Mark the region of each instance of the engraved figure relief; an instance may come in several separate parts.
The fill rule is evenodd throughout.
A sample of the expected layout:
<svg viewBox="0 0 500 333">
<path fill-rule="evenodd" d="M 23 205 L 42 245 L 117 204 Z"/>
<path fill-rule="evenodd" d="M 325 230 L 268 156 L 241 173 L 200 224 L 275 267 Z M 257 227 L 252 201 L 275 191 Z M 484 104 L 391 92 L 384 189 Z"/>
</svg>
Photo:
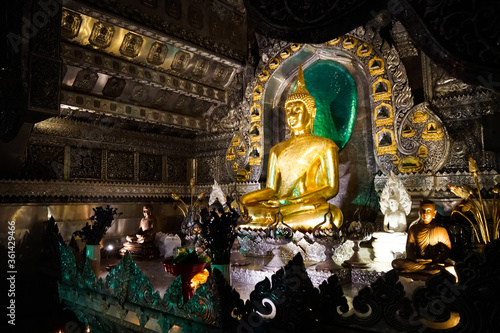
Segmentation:
<svg viewBox="0 0 500 333">
<path fill-rule="evenodd" d="M 182 15 L 182 4 L 181 0 L 168 0 L 166 1 L 165 2 L 165 10 L 168 16 L 175 19 L 180 19 Z"/>
<path fill-rule="evenodd" d="M 80 91 L 87 92 L 91 91 L 94 87 L 98 79 L 98 74 L 95 72 L 91 70 L 87 69 L 81 69 L 77 74 L 75 80 L 73 84 L 73 88 Z"/>
<path fill-rule="evenodd" d="M 196 116 L 200 116 L 204 114 L 210 107 L 212 103 L 204 101 L 196 100 L 192 99 L 192 100 L 189 107 L 188 108 L 189 112 L 187 112 L 191 115 Z"/>
<path fill-rule="evenodd" d="M 145 101 L 148 95 L 147 94 L 146 88 L 142 85 L 140 84 L 136 84 L 132 89 L 132 90 L 129 97 L 131 101 L 138 102 L 136 103 L 141 103 Z"/>
<path fill-rule="evenodd" d="M 188 9 L 188 21 L 191 26 L 197 29 L 201 29 L 203 26 L 203 11 L 197 6 L 193 4 L 191 4 Z"/>
<path fill-rule="evenodd" d="M 443 69 L 432 62 L 430 62 L 432 82 L 434 95 L 437 97 L 442 97 L 449 94 L 456 94 L 468 89 L 470 86 L 458 79 L 450 75 Z"/>
<path fill-rule="evenodd" d="M 178 95 L 177 99 L 174 105 L 174 110 L 178 112 L 179 112 L 185 109 L 188 99 L 189 98 L 183 95 Z"/>
<path fill-rule="evenodd" d="M 475 134 L 482 132 L 482 122 L 480 118 L 476 119 L 470 119 L 462 121 L 454 121 L 447 123 L 447 126 L 451 127 L 449 133 L 451 143 L 450 144 L 450 156 L 446 164 L 446 169 L 468 169 L 468 157 L 471 156 L 479 162 L 483 161 L 484 152 L 482 137 Z"/>
<path fill-rule="evenodd" d="M 137 56 L 138 55 L 140 50 L 143 43 L 143 39 L 141 36 L 128 32 L 124 37 L 121 45 L 119 50 L 122 55 L 133 58 Z"/>
<path fill-rule="evenodd" d="M 224 85 L 227 81 L 229 78 L 230 72 L 231 72 L 230 68 L 227 67 L 220 64 L 219 63 L 213 73 L 212 80 L 215 82 Z"/>
<path fill-rule="evenodd" d="M 208 70 L 210 63 L 207 59 L 202 58 L 198 58 L 196 62 L 195 66 L 192 72 L 193 76 L 200 77 L 204 77 L 206 74 Z"/>
<path fill-rule="evenodd" d="M 165 44 L 158 42 L 154 42 L 151 46 L 150 50 L 147 57 L 147 62 L 151 64 L 159 66 L 160 65 L 164 62 L 168 53 L 168 48 Z"/>
<path fill-rule="evenodd" d="M 72 39 L 78 35 L 81 25 L 82 21 L 82 17 L 78 14 L 67 10 L 63 10 L 62 14 L 61 25 L 61 36 L 67 39 Z"/>
<path fill-rule="evenodd" d="M 92 32 L 89 38 L 89 42 L 94 46 L 98 48 L 106 48 L 110 46 L 115 30 L 113 26 L 100 22 L 96 22 L 93 27 Z"/>
<path fill-rule="evenodd" d="M 158 5 L 158 0 L 141 0 L 141 3 L 145 6 L 154 9 L 156 9 Z"/>
<path fill-rule="evenodd" d="M 153 99 L 153 105 L 161 108 L 164 107 L 168 100 L 169 93 L 168 92 L 163 90 L 159 90 Z"/>
<path fill-rule="evenodd" d="M 211 15 L 209 18 L 209 29 L 212 36 L 223 36 L 223 25 L 221 20 L 215 15 Z"/>
<path fill-rule="evenodd" d="M 238 25 L 233 24 L 229 24 L 224 34 L 225 35 L 226 35 L 230 43 L 235 43 L 239 42 L 240 34 L 240 30 Z"/>
<path fill-rule="evenodd" d="M 126 85 L 126 81 L 123 79 L 115 77 L 112 77 L 108 79 L 108 80 L 102 91 L 103 95 L 110 97 L 115 98 L 121 95 Z"/>
<path fill-rule="evenodd" d="M 187 66 L 189 62 L 190 58 L 190 54 L 186 52 L 182 51 L 177 51 L 175 55 L 171 65 L 172 69 L 179 71 L 183 71 Z"/>
</svg>

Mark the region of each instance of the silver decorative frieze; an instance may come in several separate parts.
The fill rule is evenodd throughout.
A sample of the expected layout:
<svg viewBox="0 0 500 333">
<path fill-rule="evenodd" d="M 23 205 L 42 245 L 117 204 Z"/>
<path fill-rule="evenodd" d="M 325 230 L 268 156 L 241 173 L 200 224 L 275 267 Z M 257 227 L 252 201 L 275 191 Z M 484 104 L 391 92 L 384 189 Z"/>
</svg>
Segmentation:
<svg viewBox="0 0 500 333">
<path fill-rule="evenodd" d="M 448 185 L 451 184 L 459 186 L 474 184 L 474 177 L 469 171 L 458 171 L 456 172 L 437 172 L 439 173 L 426 172 L 418 174 L 402 174 L 398 175 L 398 178 L 403 184 L 408 191 L 416 192 L 433 191 L 448 191 Z M 494 170 L 489 171 L 481 171 L 478 173 L 481 181 L 481 185 L 483 189 L 488 190 L 492 189 L 496 184 L 500 183 L 500 174 Z M 375 189 L 378 193 L 382 191 L 388 179 L 388 177 L 384 175 L 377 175 L 374 179 Z"/>
<path fill-rule="evenodd" d="M 139 106 L 123 103 L 116 101 L 68 91 L 61 92 L 61 109 L 64 114 L 64 110 L 77 110 L 95 113 L 100 113 L 111 116 L 119 116 L 129 118 L 136 120 L 176 126 L 197 131 L 205 131 L 207 127 L 206 120 L 167 112 L 151 108 Z M 144 98 L 140 89 L 135 90 L 136 99 Z"/>
<path fill-rule="evenodd" d="M 43 198 L 53 198 L 55 202 L 57 198 L 66 197 L 70 197 L 76 200 L 83 198 L 113 198 L 117 201 L 128 198 L 168 198 L 171 193 L 175 193 L 182 197 L 190 197 L 190 186 L 184 185 L 160 183 L 109 182 L 93 181 L 59 181 L 53 180 L 47 181 L 37 180 L 33 181 L 17 180 L 0 180 L 0 197 L 31 197 L 33 201 Z M 225 184 L 220 186 L 225 192 L 234 189 L 235 186 L 243 191 L 255 189 L 255 184 Z M 213 185 L 195 185 L 194 193 L 209 193 Z"/>
</svg>

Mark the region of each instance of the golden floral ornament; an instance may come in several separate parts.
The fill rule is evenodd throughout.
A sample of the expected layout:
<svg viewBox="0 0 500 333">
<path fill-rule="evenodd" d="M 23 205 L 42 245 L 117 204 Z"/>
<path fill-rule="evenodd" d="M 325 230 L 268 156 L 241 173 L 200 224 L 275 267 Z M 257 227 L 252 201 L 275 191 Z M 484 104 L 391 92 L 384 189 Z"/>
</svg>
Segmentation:
<svg viewBox="0 0 500 333">
<path fill-rule="evenodd" d="M 260 122 L 261 118 L 261 108 L 260 104 L 256 103 L 254 103 L 251 108 L 250 114 L 251 118 L 251 122 Z"/>
<path fill-rule="evenodd" d="M 379 77 L 372 85 L 373 93 L 373 97 L 374 101 L 389 100 L 391 99 L 392 90 L 391 89 L 391 85 L 390 81 L 381 77 Z"/>
<path fill-rule="evenodd" d="M 280 57 L 283 59 L 287 59 L 291 54 L 290 50 L 289 49 L 285 49 L 280 52 Z"/>
<path fill-rule="evenodd" d="M 418 172 L 422 171 L 424 167 L 424 166 L 423 162 L 418 158 L 413 156 L 409 156 L 403 159 L 402 159 L 398 165 L 398 169 L 401 173 Z"/>
<path fill-rule="evenodd" d="M 262 86 L 260 85 L 256 85 L 253 91 L 253 99 L 254 101 L 259 100 L 262 98 Z"/>
<path fill-rule="evenodd" d="M 469 199 L 470 195 L 469 191 L 465 189 L 466 188 L 460 186 L 448 185 L 450 191 L 459 197 L 466 200 Z"/>
<path fill-rule="evenodd" d="M 397 151 L 397 147 L 394 138 L 394 131 L 390 129 L 383 127 L 376 135 L 376 148 L 378 156 L 387 154 L 391 155 L 395 155 Z"/>
<path fill-rule="evenodd" d="M 376 107 L 375 108 L 375 123 L 377 127 L 382 126 L 392 125 L 394 120 L 393 113 L 393 109 L 391 105 L 383 102 Z"/>
<path fill-rule="evenodd" d="M 426 122 L 428 118 L 428 114 L 422 110 L 417 110 L 412 117 L 412 123 L 422 123 Z"/>
<path fill-rule="evenodd" d="M 415 131 L 410 125 L 406 125 L 403 129 L 401 135 L 405 138 L 410 138 L 414 136 L 415 135 Z"/>
<path fill-rule="evenodd" d="M 250 134 L 251 142 L 256 142 L 260 141 L 260 137 L 261 128 L 259 124 L 255 123 L 254 125 L 253 123 L 251 130 L 250 129 Z"/>
<path fill-rule="evenodd" d="M 269 77 L 269 71 L 268 71 L 264 69 L 259 75 L 259 77 L 258 75 L 260 81 L 263 82 L 267 81 Z"/>
<path fill-rule="evenodd" d="M 475 160 L 471 155 L 469 158 L 469 172 L 473 173 L 474 174 L 478 174 L 476 173 L 480 170 L 479 169 Z"/>
<path fill-rule="evenodd" d="M 259 148 L 258 144 L 254 144 L 251 149 L 249 155 L 249 164 L 252 165 L 260 165 L 261 163 L 260 150 L 260 146 Z"/>
<path fill-rule="evenodd" d="M 291 51 L 294 52 L 298 50 L 301 46 L 301 44 L 296 43 L 292 43 L 290 46 Z"/>
<path fill-rule="evenodd" d="M 418 150 L 418 157 L 423 158 L 427 158 L 428 156 L 428 150 L 426 146 L 422 145 L 421 145 Z"/>
<path fill-rule="evenodd" d="M 280 62 L 278 58 L 276 57 L 274 58 L 273 58 L 269 64 L 269 68 L 271 69 L 275 69 L 279 66 Z"/>
<path fill-rule="evenodd" d="M 360 45 L 357 50 L 357 55 L 361 57 L 365 57 L 369 56 L 372 52 L 372 46 L 365 43 L 364 43 Z"/>
<path fill-rule="evenodd" d="M 422 134 L 422 139 L 429 141 L 435 141 L 440 140 L 444 138 L 444 133 L 442 129 L 437 123 L 433 122 L 429 122 L 426 127 Z"/>
<path fill-rule="evenodd" d="M 369 61 L 368 66 L 368 68 L 371 76 L 376 76 L 384 74 L 385 70 L 385 65 L 384 60 L 377 56 L 375 56 Z"/>
<path fill-rule="evenodd" d="M 358 42 L 356 38 L 349 36 L 343 42 L 343 44 L 342 44 L 345 49 L 351 49 L 355 47 L 357 43 Z"/>
<path fill-rule="evenodd" d="M 341 37 L 336 37 L 338 38 L 335 38 L 327 42 L 330 45 L 335 45 L 339 43 L 341 39 Z"/>
<path fill-rule="evenodd" d="M 227 152 L 226 157 L 227 160 L 230 161 L 234 160 L 236 155 L 235 155 L 233 147 L 230 147 Z"/>
</svg>

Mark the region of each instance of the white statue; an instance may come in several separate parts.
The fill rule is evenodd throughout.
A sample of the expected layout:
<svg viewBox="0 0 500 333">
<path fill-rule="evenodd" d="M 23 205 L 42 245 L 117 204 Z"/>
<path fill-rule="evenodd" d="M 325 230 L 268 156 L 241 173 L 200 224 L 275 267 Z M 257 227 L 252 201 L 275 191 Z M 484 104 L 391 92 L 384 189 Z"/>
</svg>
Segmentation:
<svg viewBox="0 0 500 333">
<path fill-rule="evenodd" d="M 411 212 L 411 198 L 401 182 L 392 171 L 382 193 L 380 199 L 380 205 L 382 213 L 385 215 L 384 220 L 384 230 L 387 232 L 406 232 L 407 227 L 406 220 L 406 216 Z"/>
</svg>

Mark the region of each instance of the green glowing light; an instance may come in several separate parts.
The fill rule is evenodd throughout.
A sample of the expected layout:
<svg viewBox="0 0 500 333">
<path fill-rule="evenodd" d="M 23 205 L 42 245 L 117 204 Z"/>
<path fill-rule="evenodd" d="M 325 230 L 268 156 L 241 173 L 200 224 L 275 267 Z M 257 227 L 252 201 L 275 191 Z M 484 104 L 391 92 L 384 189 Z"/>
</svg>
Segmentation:
<svg viewBox="0 0 500 333">
<path fill-rule="evenodd" d="M 356 117 L 357 105 L 357 92 L 354 80 L 347 69 L 339 63 L 329 60 L 318 60 L 304 70 L 304 75 L 307 88 L 311 95 L 315 98 L 317 110 L 314 126 L 314 134 L 320 136 L 328 138 L 334 141 L 341 150 L 348 141 L 352 133 Z"/>
</svg>

